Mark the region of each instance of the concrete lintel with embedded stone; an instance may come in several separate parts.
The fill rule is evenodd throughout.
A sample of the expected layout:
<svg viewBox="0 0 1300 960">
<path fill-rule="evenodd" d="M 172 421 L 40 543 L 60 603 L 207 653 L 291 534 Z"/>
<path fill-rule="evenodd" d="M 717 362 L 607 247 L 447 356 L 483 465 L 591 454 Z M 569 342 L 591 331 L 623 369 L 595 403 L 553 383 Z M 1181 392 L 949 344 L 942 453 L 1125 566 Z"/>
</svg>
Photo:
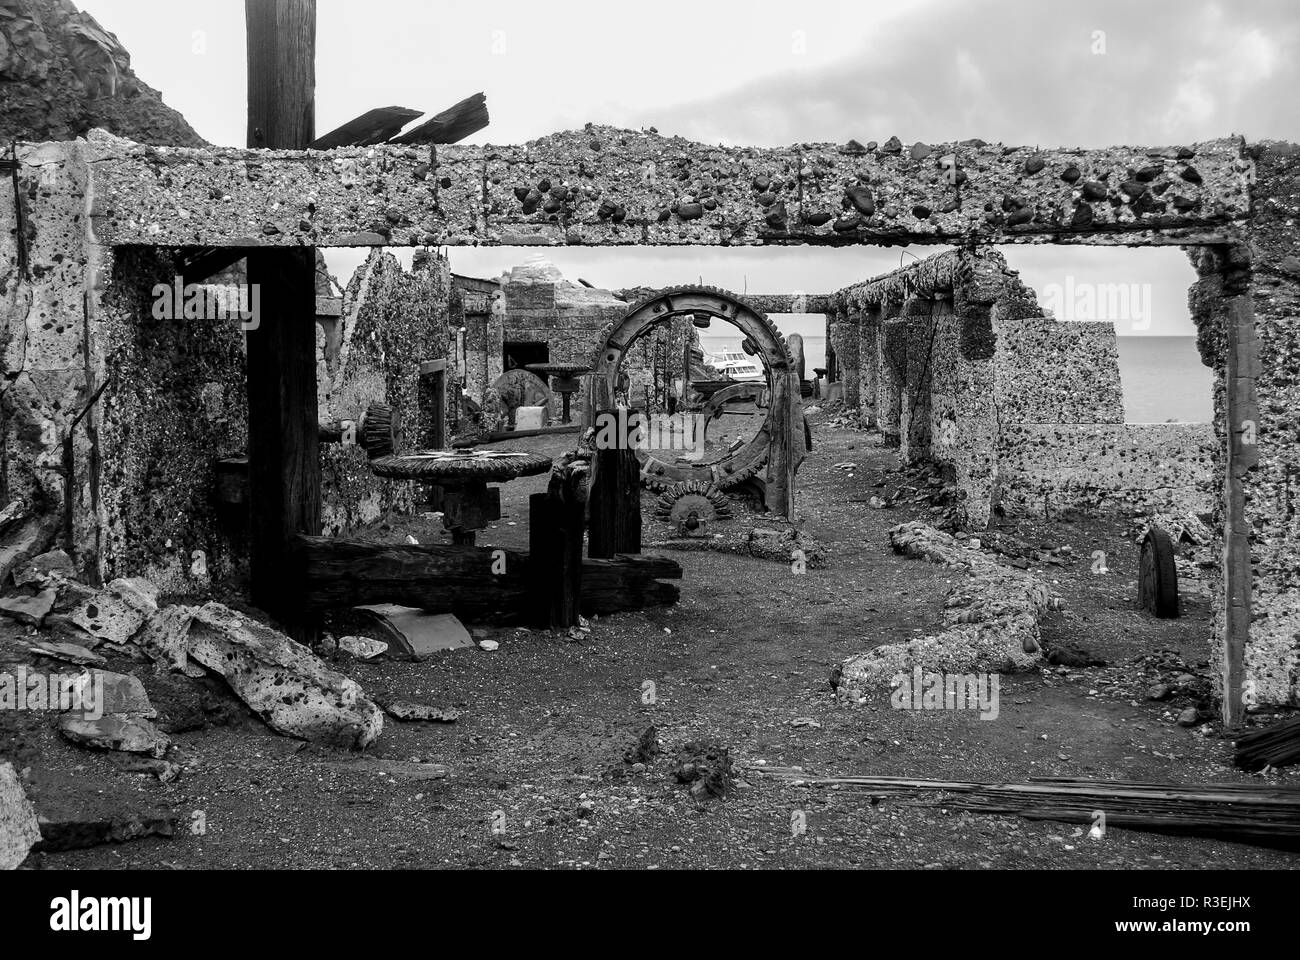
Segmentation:
<svg viewBox="0 0 1300 960">
<path fill-rule="evenodd" d="M 910 151 L 850 152 L 828 143 L 775 148 L 708 146 L 676 137 L 605 127 L 554 134 L 522 145 L 423 148 L 388 145 L 323 152 L 146 147 L 102 134 L 74 148 L 92 168 L 96 189 L 92 219 L 99 242 L 116 244 L 235 246 L 276 245 L 702 245 L 954 243 L 974 237 L 989 242 L 1200 243 L 1222 238 L 1232 225 L 1249 217 L 1249 188 L 1254 164 L 1233 136 L 1181 147 L 1036 150 L 970 141 Z"/>
</svg>

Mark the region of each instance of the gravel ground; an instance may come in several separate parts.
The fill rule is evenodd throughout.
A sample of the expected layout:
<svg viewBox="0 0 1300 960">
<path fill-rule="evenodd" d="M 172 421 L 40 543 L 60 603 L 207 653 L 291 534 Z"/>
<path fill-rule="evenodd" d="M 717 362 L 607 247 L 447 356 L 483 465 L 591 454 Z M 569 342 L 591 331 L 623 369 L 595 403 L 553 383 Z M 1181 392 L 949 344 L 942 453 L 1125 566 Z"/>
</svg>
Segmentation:
<svg viewBox="0 0 1300 960">
<path fill-rule="evenodd" d="M 1209 726 L 1182 728 L 1174 718 L 1195 699 L 1179 694 L 1162 703 L 1145 699 L 1151 683 L 1185 673 L 1208 677 L 1210 618 L 1208 598 L 1190 597 L 1182 620 L 1158 621 L 1134 610 L 1138 552 L 1117 520 L 1004 527 L 1030 543 L 1071 547 L 1077 561 L 1045 570 L 1069 606 L 1043 624 L 1049 644 L 1080 646 L 1109 662 L 1104 668 L 1050 667 L 1001 679 L 999 715 L 987 722 L 971 712 L 893 711 L 886 699 L 850 708 L 834 701 L 828 679 L 833 664 L 867 648 L 935 631 L 952 572 L 891 554 L 885 533 L 893 524 L 929 516 L 925 503 L 873 510 L 866 502 L 897 487 L 896 454 L 875 446 L 871 435 L 814 419 L 817 447 L 800 472 L 804 527 L 826 546 L 830 565 L 797 576 L 787 565 L 714 552 L 674 552 L 684 570 L 680 605 L 595 620 L 581 641 L 540 631 L 487 630 L 498 651 L 458 650 L 418 664 L 337 662 L 372 694 L 455 708 L 461 715 L 454 724 L 389 724 L 366 756 L 334 753 L 277 736 L 227 703 L 208 715 L 219 722 L 175 736 L 186 772 L 170 784 L 124 770 L 123 758 L 70 747 L 37 714 L 0 717 L 0 754 L 32 769 L 32 792 L 42 811 L 169 812 L 204 830 L 30 858 L 34 868 L 410 868 L 443 866 L 505 868 L 1271 868 L 1300 866 L 1300 855 L 1253 846 L 1110 829 L 1100 841 L 1086 838 L 1080 825 L 956 813 L 934 798 L 876 800 L 852 789 L 816 788 L 761 774 L 760 767 L 797 767 L 816 775 L 886 775 L 996 781 L 1048 776 L 1197 783 L 1246 779 L 1230 765 L 1230 745 Z M 726 799 L 698 802 L 670 774 L 674 752 L 699 737 L 725 745 L 738 771 L 736 789 Z M 532 478 L 506 486 L 502 521 L 479 538 L 485 545 L 526 546 L 526 499 L 545 479 Z M 436 541 L 443 533 L 428 520 L 414 519 L 369 532 L 374 537 Z M 625 763 L 624 754 L 653 723 L 665 753 L 640 768 Z M 136 666 L 162 710 L 185 694 Z M 550 437 L 511 445 L 558 453 L 572 437 Z M 1108 574 L 1091 573 L 1091 551 L 1106 551 Z M 12 654 L 17 627 L 0 632 L 0 653 Z M 774 525 L 738 510 L 733 525 Z"/>
</svg>

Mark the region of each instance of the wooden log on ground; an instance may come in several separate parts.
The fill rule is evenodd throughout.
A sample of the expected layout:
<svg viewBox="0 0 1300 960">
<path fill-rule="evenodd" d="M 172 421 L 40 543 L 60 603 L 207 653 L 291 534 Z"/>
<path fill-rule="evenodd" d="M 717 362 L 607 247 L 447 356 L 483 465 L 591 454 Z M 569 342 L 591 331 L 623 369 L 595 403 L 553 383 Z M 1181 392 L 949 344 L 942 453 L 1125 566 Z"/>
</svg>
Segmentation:
<svg viewBox="0 0 1300 960">
<path fill-rule="evenodd" d="M 421 608 L 433 613 L 452 613 L 469 622 L 513 624 L 530 622 L 533 615 L 533 592 L 529 554 L 500 548 L 441 545 L 387 544 L 320 537 L 297 537 L 294 564 L 304 583 L 304 607 L 308 614 L 369 604 L 392 603 Z M 587 617 L 675 603 L 681 593 L 675 585 L 656 581 L 682 578 L 682 567 L 671 559 L 645 556 L 620 556 L 606 560 L 582 560 L 580 574 L 580 609 Z"/>
<path fill-rule="evenodd" d="M 616 448 L 595 450 L 588 496 L 589 521 L 588 556 L 594 559 L 607 559 L 619 554 L 640 554 L 642 531 L 640 486 L 640 464 L 629 438 L 621 438 Z"/>
<path fill-rule="evenodd" d="M 821 778 L 790 769 L 768 771 L 757 767 L 752 770 L 802 782 L 809 786 L 859 789 L 881 796 L 934 793 L 951 794 L 942 801 L 946 808 L 989 814 L 1014 815 L 1033 820 L 1051 820 L 1086 824 L 1095 823 L 1097 810 L 1105 814 L 1107 825 L 1162 833 L 1201 836 L 1295 849 L 1300 846 L 1300 788 L 1264 784 L 1219 783 L 1199 785 L 1057 779 L 1038 779 L 1023 783 L 992 783 L 930 780 L 882 776 Z"/>
<path fill-rule="evenodd" d="M 485 95 L 481 91 L 461 101 L 405 134 L 389 141 L 398 144 L 454 144 L 489 125 L 489 117 Z"/>
<path fill-rule="evenodd" d="M 680 589 L 674 584 L 660 582 L 665 579 L 681 579 L 682 573 L 680 565 L 670 559 L 640 555 L 619 555 L 611 559 L 587 559 L 582 566 L 582 613 L 588 617 L 675 604 L 680 596 Z"/>
<path fill-rule="evenodd" d="M 423 115 L 422 111 L 395 106 L 372 109 L 312 142 L 310 149 L 325 150 L 348 146 L 367 146 L 382 143 L 399 134 L 405 125 Z"/>
</svg>

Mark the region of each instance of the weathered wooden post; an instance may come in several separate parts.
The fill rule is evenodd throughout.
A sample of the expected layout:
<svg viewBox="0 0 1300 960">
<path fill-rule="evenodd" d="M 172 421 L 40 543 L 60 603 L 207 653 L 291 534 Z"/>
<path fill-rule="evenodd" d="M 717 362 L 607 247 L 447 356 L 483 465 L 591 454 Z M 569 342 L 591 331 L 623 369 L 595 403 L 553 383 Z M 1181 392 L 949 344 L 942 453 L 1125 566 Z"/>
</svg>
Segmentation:
<svg viewBox="0 0 1300 960">
<path fill-rule="evenodd" d="M 584 508 L 577 494 L 578 478 L 572 470 L 566 470 L 553 477 L 548 492 L 530 496 L 529 532 L 530 547 L 528 564 L 531 600 L 531 620 L 535 626 L 548 629 L 563 629 L 579 624 L 581 600 Z"/>
<path fill-rule="evenodd" d="M 248 74 L 248 110 L 247 145 L 252 148 L 289 149 L 307 149 L 315 139 L 315 68 L 316 0 L 245 0 Z"/>
<path fill-rule="evenodd" d="M 595 417 L 596 436 L 588 498 L 589 525 L 588 538 L 588 557 L 607 559 L 619 554 L 636 554 L 641 553 L 640 464 L 636 454 L 638 424 L 644 421 L 638 410 L 606 409 Z"/>
<path fill-rule="evenodd" d="M 304 596 L 289 542 L 299 534 L 317 535 L 321 520 L 321 474 L 316 379 L 315 248 L 264 248 L 251 249 L 247 258 L 248 283 L 260 291 L 260 311 L 246 329 L 247 360 L 251 602 L 290 624 L 299 641 L 311 643 L 317 632 L 302 621 Z M 306 149 L 314 139 L 314 71 L 316 0 L 246 0 L 248 63 L 248 145 L 253 148 Z"/>
</svg>

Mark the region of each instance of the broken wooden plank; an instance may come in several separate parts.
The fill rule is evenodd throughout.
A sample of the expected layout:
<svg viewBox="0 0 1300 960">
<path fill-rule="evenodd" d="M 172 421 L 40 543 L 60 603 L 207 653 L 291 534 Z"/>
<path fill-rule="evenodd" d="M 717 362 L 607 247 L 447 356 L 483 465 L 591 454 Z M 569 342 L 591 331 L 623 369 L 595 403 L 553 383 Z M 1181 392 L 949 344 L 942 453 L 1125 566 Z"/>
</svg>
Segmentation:
<svg viewBox="0 0 1300 960">
<path fill-rule="evenodd" d="M 1243 735 L 1235 743 L 1235 765 L 1254 772 L 1267 767 L 1280 767 L 1300 762 L 1300 715 L 1270 725 Z"/>
<path fill-rule="evenodd" d="M 368 146 L 382 143 L 397 135 L 407 124 L 423 115 L 423 111 L 397 106 L 373 108 L 310 143 L 310 149 L 325 150 L 348 146 Z"/>
<path fill-rule="evenodd" d="M 406 133 L 389 141 L 396 144 L 454 144 L 489 125 L 489 117 L 485 95 L 479 92 L 463 100 Z"/>
<path fill-rule="evenodd" d="M 862 789 L 881 796 L 924 793 L 950 794 L 942 801 L 947 808 L 990 814 L 1020 816 L 1026 819 L 1084 823 L 1093 823 L 1099 811 L 1110 825 L 1163 833 L 1193 835 L 1287 847 L 1300 846 L 1300 788 L 1233 783 L 1194 785 L 1060 779 L 1036 779 L 1023 783 L 998 783 L 930 780 L 887 776 L 819 777 L 797 771 L 754 768 L 750 770 L 821 787 L 835 786 Z"/>
</svg>

